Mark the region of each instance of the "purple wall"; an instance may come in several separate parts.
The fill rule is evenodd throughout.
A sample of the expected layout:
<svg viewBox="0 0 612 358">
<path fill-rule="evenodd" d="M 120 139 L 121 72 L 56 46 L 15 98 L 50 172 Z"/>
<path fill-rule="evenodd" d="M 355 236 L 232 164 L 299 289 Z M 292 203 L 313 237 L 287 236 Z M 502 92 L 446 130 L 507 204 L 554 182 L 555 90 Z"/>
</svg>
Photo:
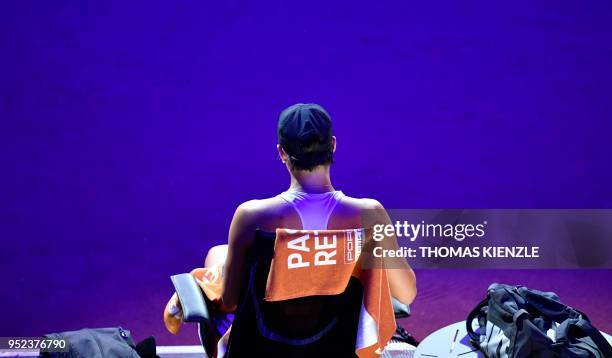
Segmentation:
<svg viewBox="0 0 612 358">
<path fill-rule="evenodd" d="M 168 275 L 199 266 L 210 245 L 224 243 L 233 210 L 242 201 L 276 194 L 288 185 L 288 178 L 275 153 L 275 128 L 278 111 L 295 102 L 314 101 L 326 107 L 334 120 L 339 147 L 334 172 L 336 186 L 350 195 L 375 197 L 389 208 L 612 208 L 611 136 L 612 132 L 612 3 L 608 1 L 486 2 L 371 2 L 269 3 L 264 5 L 251 1 L 207 2 L 152 2 L 14 1 L 0 3 L 0 150 L 0 235 L 2 242 L 0 299 L 8 324 L 0 324 L 0 336 L 26 335 L 98 325 L 139 326 L 139 336 L 155 332 L 164 343 L 172 341 L 161 326 L 161 309 L 171 290 Z"/>
</svg>

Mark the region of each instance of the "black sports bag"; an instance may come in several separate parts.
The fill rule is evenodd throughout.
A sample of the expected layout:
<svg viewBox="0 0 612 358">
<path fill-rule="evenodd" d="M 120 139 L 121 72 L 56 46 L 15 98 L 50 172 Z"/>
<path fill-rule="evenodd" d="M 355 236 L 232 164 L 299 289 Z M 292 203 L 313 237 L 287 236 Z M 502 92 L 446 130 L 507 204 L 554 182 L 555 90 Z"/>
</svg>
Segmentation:
<svg viewBox="0 0 612 358">
<path fill-rule="evenodd" d="M 612 358 L 612 348 L 603 336 L 590 322 L 585 314 L 562 303 L 555 293 L 534 290 L 521 286 L 514 286 L 494 283 L 489 287 L 487 296 L 469 315 L 466 323 L 468 334 L 472 342 L 486 357 L 514 358 L 533 357 L 592 358 Z M 479 332 L 474 332 L 472 328 L 473 319 L 478 319 Z"/>
</svg>

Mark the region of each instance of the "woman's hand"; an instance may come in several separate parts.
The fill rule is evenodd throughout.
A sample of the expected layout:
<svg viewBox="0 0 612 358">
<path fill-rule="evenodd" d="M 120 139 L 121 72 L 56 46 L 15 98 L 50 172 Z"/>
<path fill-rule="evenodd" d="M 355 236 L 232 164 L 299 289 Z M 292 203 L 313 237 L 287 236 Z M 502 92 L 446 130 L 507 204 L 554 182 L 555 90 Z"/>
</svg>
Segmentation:
<svg viewBox="0 0 612 358">
<path fill-rule="evenodd" d="M 183 313 L 182 308 L 180 302 L 176 293 L 172 296 L 167 310 L 170 315 L 176 318 L 181 321 L 183 321 Z"/>
</svg>

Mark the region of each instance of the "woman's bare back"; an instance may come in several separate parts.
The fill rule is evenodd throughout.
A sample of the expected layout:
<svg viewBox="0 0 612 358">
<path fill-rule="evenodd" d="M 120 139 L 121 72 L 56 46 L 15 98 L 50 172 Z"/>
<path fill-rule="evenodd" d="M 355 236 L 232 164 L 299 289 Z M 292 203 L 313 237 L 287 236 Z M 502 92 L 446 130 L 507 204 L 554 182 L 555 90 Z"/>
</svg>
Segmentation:
<svg viewBox="0 0 612 358">
<path fill-rule="evenodd" d="M 240 205 L 235 213 L 230 230 L 228 244 L 227 257 L 225 262 L 223 302 L 228 309 L 234 309 L 245 280 L 247 253 L 255 237 L 256 229 L 274 231 L 278 228 L 284 228 L 303 229 L 300 217 L 293 205 L 277 195 L 271 198 L 259 200 L 251 200 Z M 331 213 L 327 227 L 329 229 L 342 229 L 367 228 L 379 224 L 389 224 L 390 220 L 383 206 L 374 199 L 360 199 L 344 196 Z M 407 304 L 411 302 L 416 294 L 416 290 L 414 273 L 406 262 L 405 267 L 388 271 L 389 282 L 391 291 L 394 297 Z"/>
</svg>

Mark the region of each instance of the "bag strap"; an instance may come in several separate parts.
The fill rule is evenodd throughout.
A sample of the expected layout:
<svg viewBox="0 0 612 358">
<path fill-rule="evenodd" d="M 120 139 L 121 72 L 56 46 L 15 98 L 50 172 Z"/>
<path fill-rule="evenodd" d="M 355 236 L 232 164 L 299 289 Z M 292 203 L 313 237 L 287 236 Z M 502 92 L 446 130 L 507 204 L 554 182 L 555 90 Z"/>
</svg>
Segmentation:
<svg viewBox="0 0 612 358">
<path fill-rule="evenodd" d="M 487 297 L 480 302 L 469 314 L 466 321 L 466 329 L 471 341 L 478 344 L 480 341 L 480 336 L 472 330 L 472 324 L 473 320 L 477 318 L 479 313 L 480 313 L 482 308 L 488 305 L 489 297 Z"/>
<path fill-rule="evenodd" d="M 548 292 L 542 292 L 529 289 L 523 286 L 518 286 L 516 289 L 516 293 L 522 297 L 527 305 L 533 309 L 537 310 L 541 314 L 547 318 L 559 324 L 569 319 L 578 319 L 582 318 L 588 320 L 587 315 L 580 311 L 561 302 L 555 294 Z"/>
<path fill-rule="evenodd" d="M 583 319 L 567 320 L 566 324 L 563 324 L 564 327 L 559 327 L 556 333 L 556 338 L 555 336 L 557 342 L 562 341 L 568 342 L 570 340 L 568 338 L 569 332 L 572 327 L 576 327 L 578 329 L 586 336 L 590 337 L 593 341 L 597 347 L 602 353 L 604 357 L 612 357 L 612 348 L 603 335 L 594 327 L 591 324 L 588 320 Z"/>
</svg>

